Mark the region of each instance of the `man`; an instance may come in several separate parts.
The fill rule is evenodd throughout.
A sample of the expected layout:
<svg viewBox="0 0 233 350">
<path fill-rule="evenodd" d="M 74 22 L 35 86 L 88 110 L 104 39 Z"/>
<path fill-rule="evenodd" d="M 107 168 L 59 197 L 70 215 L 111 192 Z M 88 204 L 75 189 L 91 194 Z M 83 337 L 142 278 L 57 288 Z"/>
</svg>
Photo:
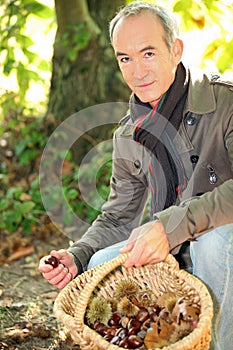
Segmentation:
<svg viewBox="0 0 233 350">
<path fill-rule="evenodd" d="M 174 19 L 163 9 L 147 3 L 133 2 L 120 11 L 110 23 L 110 38 L 124 79 L 133 92 L 130 101 L 130 113 L 122 120 L 114 138 L 113 170 L 109 200 L 103 207 L 102 213 L 82 238 L 67 250 L 51 251 L 61 261 L 56 269 L 44 264 L 44 257 L 40 263 L 39 269 L 50 283 L 59 288 L 63 288 L 74 277 L 86 269 L 108 260 L 120 253 L 130 252 L 129 256 L 125 263 L 125 267 L 136 266 L 163 261 L 169 252 L 176 254 L 184 242 L 190 241 L 190 247 L 194 273 L 208 285 L 215 301 L 215 318 L 213 323 L 212 348 L 224 350 L 231 348 L 233 336 L 231 321 L 233 312 L 232 283 L 233 273 L 233 96 L 233 85 L 216 80 L 211 80 L 205 75 L 196 78 L 182 64 L 183 43 L 178 37 L 178 30 Z M 141 225 L 141 217 L 147 201 L 148 190 L 150 194 L 151 212 L 151 221 Z"/>
</svg>

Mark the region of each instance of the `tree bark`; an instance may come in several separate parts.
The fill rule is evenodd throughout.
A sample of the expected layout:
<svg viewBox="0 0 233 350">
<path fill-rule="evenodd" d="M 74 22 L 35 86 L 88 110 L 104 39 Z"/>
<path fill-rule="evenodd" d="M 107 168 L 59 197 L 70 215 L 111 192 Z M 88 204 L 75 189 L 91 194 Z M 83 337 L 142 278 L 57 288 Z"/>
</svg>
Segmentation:
<svg viewBox="0 0 233 350">
<path fill-rule="evenodd" d="M 55 0 L 55 4 L 58 27 L 54 45 L 54 50 L 52 74 L 50 93 L 47 114 L 47 130 L 49 134 L 55 129 L 57 125 L 73 114 L 90 106 L 102 103 L 111 102 L 128 101 L 130 92 L 123 80 L 120 73 L 113 50 L 110 43 L 108 31 L 108 25 L 110 20 L 121 6 L 125 4 L 125 0 L 71 0 L 67 1 L 61 0 Z M 84 156 L 92 146 L 107 138 L 111 137 L 113 126 L 105 124 L 86 133 L 73 145 L 72 149 L 74 157 L 77 163 L 80 163 Z"/>
<path fill-rule="evenodd" d="M 48 108 L 48 118 L 58 122 L 62 121 L 74 113 L 86 107 L 105 102 L 123 101 L 127 101 L 129 96 L 129 91 L 121 77 L 108 36 L 108 25 L 109 21 L 114 15 L 119 7 L 125 3 L 125 0 L 113 0 L 109 1 L 101 0 L 71 0 L 67 1 L 61 0 L 55 0 L 56 11 L 58 27 L 54 47 L 53 65 L 50 94 Z M 69 51 L 74 48 L 75 29 L 79 25 L 83 25 L 84 31 L 90 35 L 90 39 L 85 48 L 77 50 L 77 56 L 74 60 L 69 59 Z M 67 34 L 68 38 L 67 43 L 64 45 L 64 38 Z"/>
</svg>

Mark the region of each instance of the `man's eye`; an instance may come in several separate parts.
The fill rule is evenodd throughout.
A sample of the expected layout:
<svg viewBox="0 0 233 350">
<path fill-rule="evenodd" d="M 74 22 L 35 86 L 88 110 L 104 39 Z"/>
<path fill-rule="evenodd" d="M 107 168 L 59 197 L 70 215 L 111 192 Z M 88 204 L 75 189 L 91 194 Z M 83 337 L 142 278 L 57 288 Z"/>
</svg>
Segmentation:
<svg viewBox="0 0 233 350">
<path fill-rule="evenodd" d="M 125 63 L 129 62 L 129 57 L 122 57 L 120 60 L 121 63 Z"/>
<path fill-rule="evenodd" d="M 152 52 L 146 52 L 145 55 L 145 57 L 153 57 L 154 55 L 154 53 Z"/>
</svg>

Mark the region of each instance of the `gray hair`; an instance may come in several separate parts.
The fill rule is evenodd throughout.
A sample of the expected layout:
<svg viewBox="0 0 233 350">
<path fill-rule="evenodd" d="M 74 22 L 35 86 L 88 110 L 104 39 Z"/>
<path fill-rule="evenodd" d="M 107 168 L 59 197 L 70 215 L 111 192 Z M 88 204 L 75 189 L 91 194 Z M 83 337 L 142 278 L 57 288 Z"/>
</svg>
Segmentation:
<svg viewBox="0 0 233 350">
<path fill-rule="evenodd" d="M 116 25 L 120 19 L 138 15 L 143 11 L 149 11 L 157 16 L 160 22 L 163 27 L 165 34 L 164 40 L 170 52 L 175 39 L 179 36 L 179 29 L 178 24 L 174 17 L 172 13 L 165 9 L 159 6 L 156 6 L 150 3 L 137 1 L 135 1 L 120 9 L 113 19 L 109 22 L 109 33 L 111 42 L 112 42 L 113 34 Z"/>
</svg>

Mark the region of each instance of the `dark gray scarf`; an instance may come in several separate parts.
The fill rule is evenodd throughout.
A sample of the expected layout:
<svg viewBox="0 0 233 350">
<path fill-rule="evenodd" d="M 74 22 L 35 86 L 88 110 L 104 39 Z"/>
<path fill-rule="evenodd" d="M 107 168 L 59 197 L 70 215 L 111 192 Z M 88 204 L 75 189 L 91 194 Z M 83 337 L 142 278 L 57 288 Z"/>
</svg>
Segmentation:
<svg viewBox="0 0 233 350">
<path fill-rule="evenodd" d="M 186 177 L 179 155 L 174 145 L 173 141 L 181 122 L 185 103 L 187 97 L 189 80 L 189 71 L 180 63 L 177 68 L 175 79 L 163 98 L 156 111 L 147 103 L 143 103 L 133 94 L 130 99 L 130 110 L 131 116 L 135 123 L 134 140 L 145 146 L 151 153 L 151 158 L 149 166 L 150 174 L 151 204 L 151 215 L 172 205 L 175 204 L 181 187 L 185 187 Z"/>
</svg>

